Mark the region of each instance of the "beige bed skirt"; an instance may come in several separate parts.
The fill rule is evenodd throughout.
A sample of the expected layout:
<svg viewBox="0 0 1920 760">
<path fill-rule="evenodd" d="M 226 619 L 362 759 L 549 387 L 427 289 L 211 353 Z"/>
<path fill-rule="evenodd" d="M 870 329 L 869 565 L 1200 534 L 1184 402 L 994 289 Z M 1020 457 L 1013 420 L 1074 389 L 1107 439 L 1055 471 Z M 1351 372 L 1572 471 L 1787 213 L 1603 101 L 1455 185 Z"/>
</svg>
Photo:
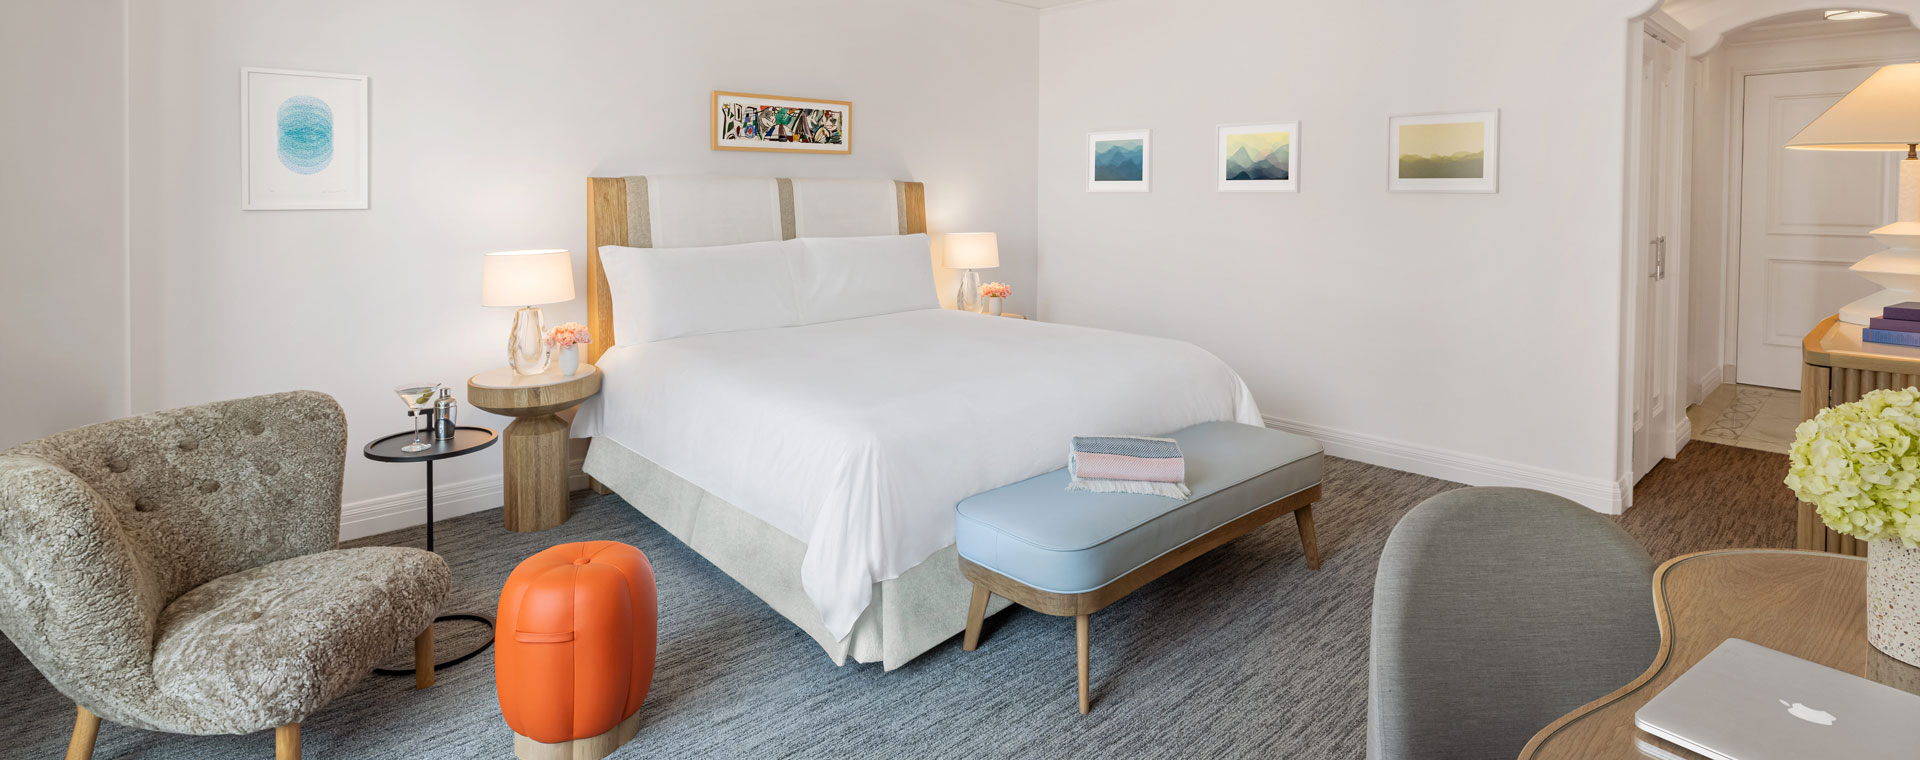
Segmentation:
<svg viewBox="0 0 1920 760">
<path fill-rule="evenodd" d="M 891 671 L 963 631 L 972 585 L 959 574 L 956 548 L 950 544 L 896 578 L 874 584 L 872 600 L 845 639 L 834 641 L 801 585 L 800 570 L 807 545 L 605 437 L 592 440 L 582 469 L 814 638 L 838 666 L 850 656 L 859 663 L 879 662 Z M 996 596 L 988 606 L 988 614 L 996 613 L 1011 603 Z"/>
</svg>

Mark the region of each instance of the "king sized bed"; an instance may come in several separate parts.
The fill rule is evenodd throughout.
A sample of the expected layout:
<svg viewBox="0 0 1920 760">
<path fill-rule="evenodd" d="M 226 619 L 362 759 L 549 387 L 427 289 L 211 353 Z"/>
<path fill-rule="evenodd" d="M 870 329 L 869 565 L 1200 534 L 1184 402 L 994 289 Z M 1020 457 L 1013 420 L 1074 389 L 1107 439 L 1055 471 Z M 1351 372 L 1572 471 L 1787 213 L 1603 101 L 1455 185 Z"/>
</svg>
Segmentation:
<svg viewBox="0 0 1920 760">
<path fill-rule="evenodd" d="M 1262 424 L 1245 383 L 1218 358 L 1186 342 L 938 309 L 919 182 L 693 177 L 627 177 L 590 179 L 589 319 L 604 386 L 574 420 L 573 436 L 592 438 L 584 470 L 820 642 L 834 661 L 880 662 L 890 671 L 962 630 L 971 589 L 959 573 L 954 546 L 953 506 L 968 496 L 1063 467 L 1071 435 L 1166 432 L 1217 419 Z"/>
</svg>

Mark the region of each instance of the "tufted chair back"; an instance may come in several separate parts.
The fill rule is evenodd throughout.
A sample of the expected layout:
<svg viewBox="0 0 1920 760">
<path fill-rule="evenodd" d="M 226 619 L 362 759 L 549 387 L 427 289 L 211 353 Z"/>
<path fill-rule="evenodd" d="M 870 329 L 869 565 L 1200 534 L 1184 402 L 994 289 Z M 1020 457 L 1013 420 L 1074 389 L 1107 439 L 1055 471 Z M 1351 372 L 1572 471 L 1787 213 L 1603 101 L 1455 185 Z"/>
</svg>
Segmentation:
<svg viewBox="0 0 1920 760">
<path fill-rule="evenodd" d="M 0 453 L 0 628 L 45 672 L 85 673 L 107 681 L 147 677 L 160 611 L 182 594 L 213 579 L 275 561 L 333 549 L 337 544 L 346 437 L 345 415 L 332 397 L 308 391 L 281 393 L 160 412 L 98 424 L 33 441 Z"/>
</svg>

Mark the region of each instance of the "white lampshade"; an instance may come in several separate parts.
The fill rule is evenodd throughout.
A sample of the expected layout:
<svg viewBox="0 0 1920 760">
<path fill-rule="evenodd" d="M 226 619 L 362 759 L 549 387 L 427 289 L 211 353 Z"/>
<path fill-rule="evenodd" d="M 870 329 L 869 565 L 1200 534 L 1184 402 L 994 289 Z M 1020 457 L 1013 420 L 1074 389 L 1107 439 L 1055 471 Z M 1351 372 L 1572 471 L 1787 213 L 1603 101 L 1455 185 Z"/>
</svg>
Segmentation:
<svg viewBox="0 0 1920 760">
<path fill-rule="evenodd" d="M 947 268 L 958 269 L 978 269 L 999 267 L 999 263 L 996 234 L 989 232 L 976 232 L 974 233 L 949 233 L 945 235 L 944 263 Z"/>
<path fill-rule="evenodd" d="M 1908 151 L 1909 145 L 1920 143 L 1920 62 L 1884 66 L 1855 88 L 1787 142 L 1787 148 L 1827 150 Z"/>
<path fill-rule="evenodd" d="M 483 266 L 482 305 L 490 307 L 520 307 L 568 301 L 576 298 L 570 256 L 567 250 L 521 250 L 485 254 Z"/>
</svg>

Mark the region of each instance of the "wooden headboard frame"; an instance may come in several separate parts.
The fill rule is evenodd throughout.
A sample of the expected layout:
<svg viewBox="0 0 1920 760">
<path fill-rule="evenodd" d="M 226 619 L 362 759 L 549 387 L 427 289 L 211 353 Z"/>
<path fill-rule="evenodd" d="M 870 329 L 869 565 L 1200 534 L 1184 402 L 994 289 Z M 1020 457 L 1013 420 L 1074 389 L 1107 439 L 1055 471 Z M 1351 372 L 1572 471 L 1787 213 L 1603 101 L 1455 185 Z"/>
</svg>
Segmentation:
<svg viewBox="0 0 1920 760">
<path fill-rule="evenodd" d="M 614 344 L 613 304 L 599 252 L 601 245 L 616 245 L 634 247 L 652 247 L 651 234 L 643 229 L 636 234 L 629 230 L 629 188 L 638 184 L 644 194 L 646 177 L 595 178 L 589 178 L 588 299 L 588 328 L 594 339 L 588 346 L 588 361 L 595 361 Z M 927 232 L 923 183 L 896 181 L 901 212 L 899 235 Z M 778 179 L 782 221 L 782 240 L 795 238 L 792 188 L 791 179 Z"/>
</svg>

